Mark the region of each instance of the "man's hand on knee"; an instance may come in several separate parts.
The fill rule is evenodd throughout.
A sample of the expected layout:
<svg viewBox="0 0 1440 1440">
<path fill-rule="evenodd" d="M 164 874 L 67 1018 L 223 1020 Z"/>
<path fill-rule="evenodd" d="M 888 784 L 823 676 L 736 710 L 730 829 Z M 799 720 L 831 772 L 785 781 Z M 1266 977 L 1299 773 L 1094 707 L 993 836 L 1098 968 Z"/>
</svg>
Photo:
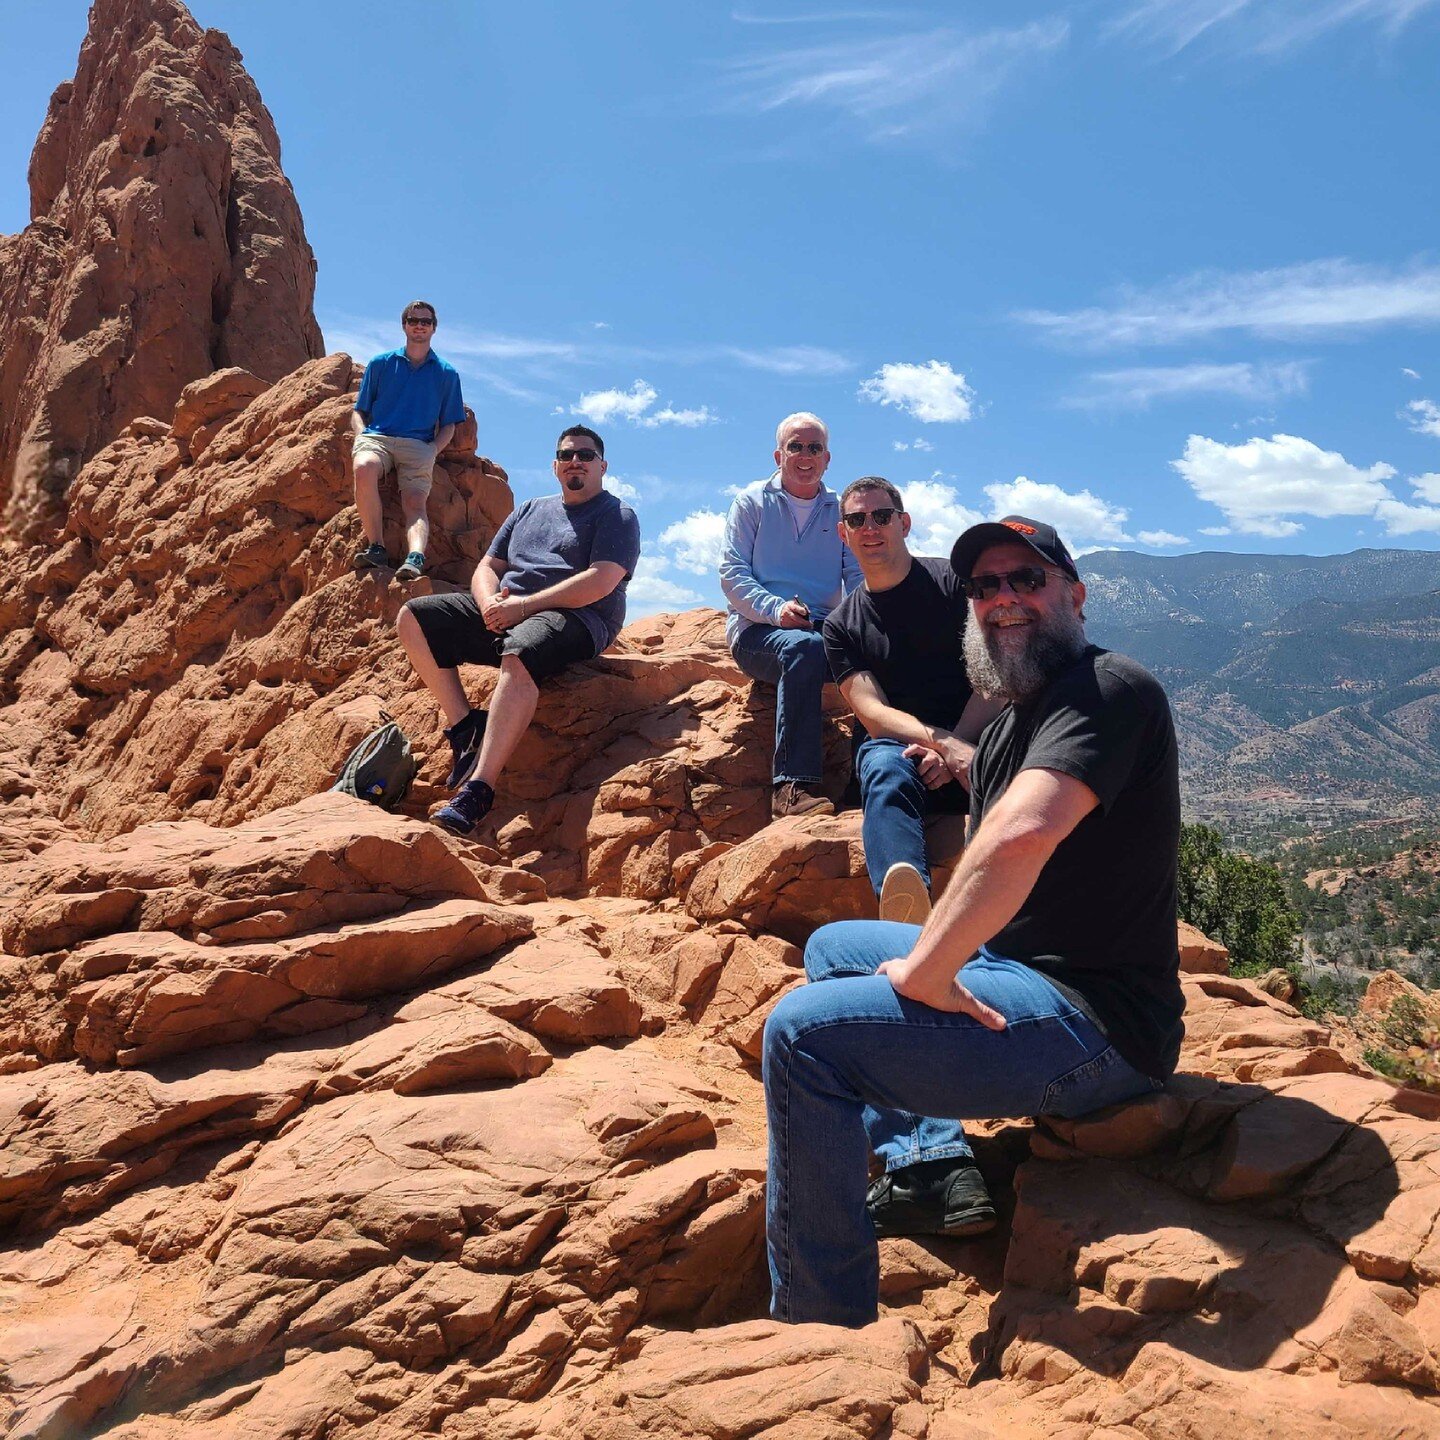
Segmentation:
<svg viewBox="0 0 1440 1440">
<path fill-rule="evenodd" d="M 919 743 L 914 743 L 906 747 L 902 753 L 904 758 L 912 760 L 915 764 L 922 782 L 929 788 L 936 789 L 948 783 L 953 778 L 943 758 L 937 751 Z"/>
<path fill-rule="evenodd" d="M 883 961 L 876 971 L 889 979 L 898 994 L 944 1012 L 968 1014 L 987 1028 L 997 1031 L 1005 1029 L 1007 1023 L 1003 1015 L 976 997 L 960 983 L 956 975 L 941 973 L 938 978 L 927 976 L 923 969 L 906 957 Z"/>
</svg>

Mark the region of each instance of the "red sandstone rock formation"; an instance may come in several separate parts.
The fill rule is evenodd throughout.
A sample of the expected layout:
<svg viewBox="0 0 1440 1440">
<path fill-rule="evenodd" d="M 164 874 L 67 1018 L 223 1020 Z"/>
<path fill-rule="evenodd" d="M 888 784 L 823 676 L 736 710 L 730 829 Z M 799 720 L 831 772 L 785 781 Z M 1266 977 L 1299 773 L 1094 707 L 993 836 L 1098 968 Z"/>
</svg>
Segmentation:
<svg viewBox="0 0 1440 1440">
<path fill-rule="evenodd" d="M 713 611 L 631 624 L 613 652 L 547 686 L 493 821 L 474 842 L 447 837 L 422 819 L 447 762 L 434 708 L 414 683 L 392 634 L 404 594 L 463 583 L 512 501 L 504 473 L 459 439 L 436 472 L 432 574 L 407 593 L 382 575 L 356 576 L 346 422 L 358 375 L 349 357 L 332 355 L 278 378 L 257 361 L 222 366 L 140 409 L 74 478 L 58 542 L 0 570 L 0 1222 L 0 1433 L 18 1439 L 102 1433 L 114 1440 L 630 1439 L 767 1435 L 803 1440 L 1137 1437 L 1430 1435 L 1440 1412 L 1440 1100 L 1375 1080 L 1328 1029 L 1228 970 L 1224 948 L 1182 933 L 1187 1032 L 1181 1075 L 1158 1097 L 1073 1122 L 976 1125 L 976 1150 L 1002 1206 L 1002 1226 L 980 1240 L 882 1243 L 882 1320 L 858 1333 L 764 1320 L 762 1026 L 773 1001 L 803 979 L 799 943 L 822 921 L 871 911 L 856 814 L 768 823 L 770 699 L 731 664 Z M 400 717 L 426 759 L 404 815 L 320 791 L 383 705 Z M 941 819 L 930 834 L 942 876 L 959 851 L 959 826 Z M 828 768 L 838 781 L 849 741 L 836 713 L 827 722 Z M 195 37 L 188 63 L 213 79 L 221 42 Z M 104 325 L 75 338 L 79 357 L 105 354 Z M 135 36 L 148 75 L 169 43 Z M 95 14 L 135 20 L 142 8 L 102 0 Z M 494 676 L 473 670 L 465 682 L 483 700 Z"/>
<path fill-rule="evenodd" d="M 216 369 L 237 365 L 270 382 L 323 352 L 312 309 L 316 267 L 293 192 L 280 167 L 280 146 L 274 125 L 236 50 L 222 33 L 198 27 L 180 0 L 95 0 L 75 79 L 56 88 L 30 162 L 31 224 L 19 235 L 0 238 L 0 510 L 11 533 L 32 536 L 62 518 L 65 493 L 84 462 L 137 416 L 169 416 L 184 386 Z"/>
</svg>

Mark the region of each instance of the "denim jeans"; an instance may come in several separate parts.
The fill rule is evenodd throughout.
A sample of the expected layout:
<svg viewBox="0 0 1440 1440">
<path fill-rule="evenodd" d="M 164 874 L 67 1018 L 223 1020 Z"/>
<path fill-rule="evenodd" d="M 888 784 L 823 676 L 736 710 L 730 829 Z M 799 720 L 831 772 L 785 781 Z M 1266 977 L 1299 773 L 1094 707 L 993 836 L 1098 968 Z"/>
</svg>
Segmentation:
<svg viewBox="0 0 1440 1440">
<path fill-rule="evenodd" d="M 886 871 L 895 863 L 906 862 L 918 870 L 928 887 L 931 882 L 925 847 L 924 821 L 929 813 L 964 811 L 967 797 L 955 780 L 933 791 L 926 786 L 914 761 L 904 757 L 905 743 L 891 739 L 867 738 L 858 749 L 855 765 L 863 812 L 862 833 L 867 872 L 878 897 Z"/>
<path fill-rule="evenodd" d="M 771 773 L 775 784 L 788 780 L 817 785 L 823 778 L 822 726 L 822 688 L 831 675 L 820 632 L 755 624 L 742 631 L 733 648 L 734 659 L 747 676 L 777 686 L 775 746 Z"/>
<path fill-rule="evenodd" d="M 865 1206 L 869 1148 L 892 1170 L 923 1160 L 971 1154 L 960 1121 L 968 1117 L 1077 1116 L 1161 1088 L 1161 1083 L 1131 1068 L 1098 1029 L 1037 971 L 985 951 L 963 968 L 966 988 L 1007 1017 L 1007 1029 L 993 1033 L 969 1016 L 944 1012 L 899 996 L 887 978 L 873 973 L 881 961 L 909 953 L 920 927 L 880 921 L 848 921 L 824 926 L 812 936 L 805 954 L 806 972 L 815 982 L 783 996 L 765 1026 L 763 1069 L 769 1129 L 767 1235 L 774 1319 L 861 1326 L 877 1318 L 878 1246 Z"/>
</svg>

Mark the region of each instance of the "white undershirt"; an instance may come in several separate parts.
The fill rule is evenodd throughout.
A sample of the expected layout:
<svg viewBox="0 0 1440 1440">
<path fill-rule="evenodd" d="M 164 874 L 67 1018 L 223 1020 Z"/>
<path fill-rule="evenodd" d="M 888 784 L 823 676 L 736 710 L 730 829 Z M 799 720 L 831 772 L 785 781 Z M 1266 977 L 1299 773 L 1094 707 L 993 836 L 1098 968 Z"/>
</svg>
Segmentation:
<svg viewBox="0 0 1440 1440">
<path fill-rule="evenodd" d="M 820 499 L 819 493 L 807 500 L 798 499 L 787 491 L 781 491 L 791 508 L 794 517 L 797 539 L 803 530 L 811 512 Z"/>
</svg>

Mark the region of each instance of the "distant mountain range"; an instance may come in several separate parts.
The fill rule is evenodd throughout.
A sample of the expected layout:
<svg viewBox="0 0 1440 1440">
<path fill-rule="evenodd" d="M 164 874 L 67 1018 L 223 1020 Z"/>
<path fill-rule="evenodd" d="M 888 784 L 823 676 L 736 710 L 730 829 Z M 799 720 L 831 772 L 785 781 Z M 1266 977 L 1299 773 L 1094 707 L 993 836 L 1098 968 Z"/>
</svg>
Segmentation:
<svg viewBox="0 0 1440 1440">
<path fill-rule="evenodd" d="M 1120 551 L 1091 553 L 1080 564 L 1087 586 L 1088 632 L 1098 643 L 1132 654 L 1163 680 L 1176 710 L 1187 811 L 1243 839 L 1342 821 L 1425 814 L 1440 794 L 1440 552 L 1363 550 L 1340 556 L 1316 557 L 1205 553 L 1167 558 Z"/>
</svg>

